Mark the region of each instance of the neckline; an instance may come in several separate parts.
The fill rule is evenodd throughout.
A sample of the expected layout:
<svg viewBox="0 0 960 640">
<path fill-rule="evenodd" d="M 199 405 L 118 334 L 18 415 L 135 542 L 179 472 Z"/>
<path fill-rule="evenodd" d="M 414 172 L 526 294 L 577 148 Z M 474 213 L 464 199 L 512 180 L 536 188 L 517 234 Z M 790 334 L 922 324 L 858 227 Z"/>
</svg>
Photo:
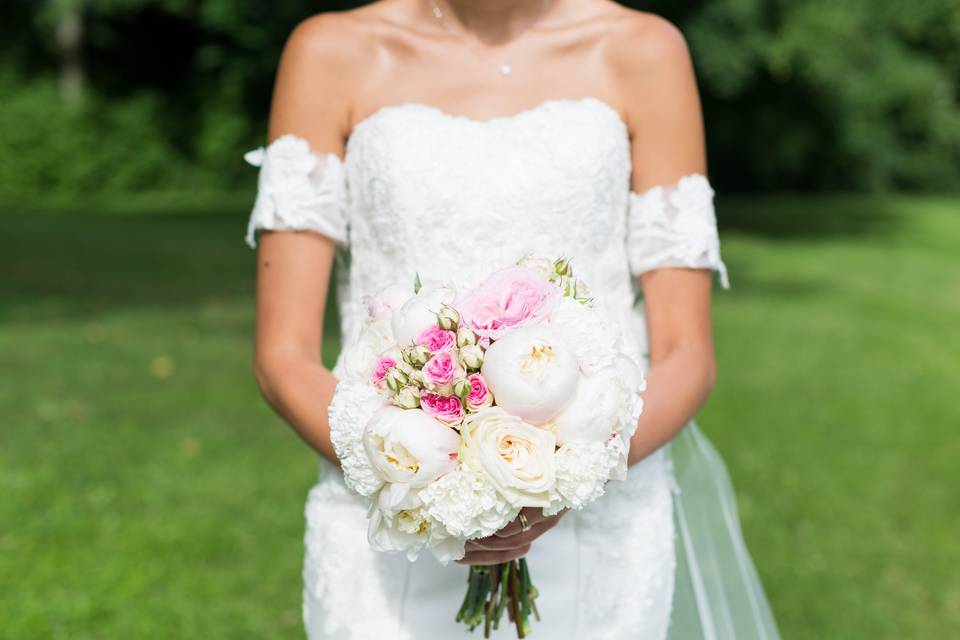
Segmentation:
<svg viewBox="0 0 960 640">
<path fill-rule="evenodd" d="M 548 98 L 536 104 L 513 113 L 485 118 L 476 118 L 468 115 L 452 113 L 440 107 L 414 100 L 408 100 L 382 105 L 358 121 L 346 137 L 344 152 L 344 161 L 348 157 L 351 144 L 358 134 L 380 119 L 394 112 L 411 109 L 433 113 L 448 121 L 459 122 L 475 127 L 492 127 L 520 121 L 552 108 L 563 105 L 582 105 L 591 104 L 599 107 L 601 111 L 611 116 L 613 121 L 621 128 L 625 136 L 629 137 L 629 128 L 620 111 L 608 102 L 593 95 L 587 95 L 577 98 Z"/>
</svg>

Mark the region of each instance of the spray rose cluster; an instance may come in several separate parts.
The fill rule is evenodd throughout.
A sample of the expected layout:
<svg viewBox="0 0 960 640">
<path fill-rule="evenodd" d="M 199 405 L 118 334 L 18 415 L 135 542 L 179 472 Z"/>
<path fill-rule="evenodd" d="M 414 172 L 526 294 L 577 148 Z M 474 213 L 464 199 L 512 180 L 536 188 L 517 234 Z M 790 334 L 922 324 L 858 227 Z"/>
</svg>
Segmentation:
<svg viewBox="0 0 960 640">
<path fill-rule="evenodd" d="M 329 409 L 331 437 L 349 487 L 370 500 L 369 541 L 379 551 L 405 552 L 411 560 L 427 548 L 443 563 L 464 557 L 466 540 L 489 536 L 516 518 L 523 507 L 541 507 L 545 515 L 581 508 L 601 496 L 607 480 L 624 477 L 630 440 L 642 408 L 643 377 L 635 360 L 626 353 L 620 332 L 596 306 L 585 283 L 574 276 L 570 260 L 528 256 L 491 274 L 477 286 L 461 292 L 448 285 L 421 286 L 418 276 L 412 288 L 390 287 L 366 299 L 369 318 L 344 348 L 342 374 Z M 500 576 L 498 572 L 485 589 L 469 591 L 459 617 L 473 627 L 487 614 L 490 594 Z M 528 606 L 536 593 L 522 564 L 521 596 Z M 516 565 L 493 568 L 507 579 Z"/>
</svg>

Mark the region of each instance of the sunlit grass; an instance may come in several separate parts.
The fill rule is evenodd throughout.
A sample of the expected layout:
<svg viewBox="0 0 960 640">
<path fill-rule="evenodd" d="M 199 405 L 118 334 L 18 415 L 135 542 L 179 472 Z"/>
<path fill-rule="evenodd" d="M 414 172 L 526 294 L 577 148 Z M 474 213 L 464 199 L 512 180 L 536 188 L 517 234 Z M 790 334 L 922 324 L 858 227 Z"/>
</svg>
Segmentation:
<svg viewBox="0 0 960 640">
<path fill-rule="evenodd" d="M 314 456 L 264 407 L 251 378 L 253 255 L 242 243 L 245 222 L 238 208 L 187 215 L 77 215 L 83 205 L 68 213 L 11 214 L 0 217 L 0 373 L 0 638 L 302 638 L 299 618 L 303 499 L 314 477 Z M 721 374 L 717 390 L 698 421 L 725 456 L 738 492 L 744 529 L 786 638 L 898 639 L 960 636 L 960 550 L 954 540 L 960 528 L 960 414 L 955 401 L 960 362 L 960 257 L 960 201 L 910 198 L 784 198 L 721 202 L 726 257 L 734 289 L 716 294 L 716 335 Z"/>
</svg>

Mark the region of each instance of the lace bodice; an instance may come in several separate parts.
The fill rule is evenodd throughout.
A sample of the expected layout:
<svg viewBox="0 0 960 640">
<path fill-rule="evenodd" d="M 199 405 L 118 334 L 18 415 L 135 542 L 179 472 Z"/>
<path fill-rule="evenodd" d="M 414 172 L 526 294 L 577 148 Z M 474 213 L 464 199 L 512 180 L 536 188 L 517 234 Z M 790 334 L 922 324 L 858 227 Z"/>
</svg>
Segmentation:
<svg viewBox="0 0 960 640">
<path fill-rule="evenodd" d="M 343 332 L 348 336 L 364 312 L 362 297 L 394 282 L 412 282 L 415 274 L 471 285 L 494 266 L 505 265 L 530 252 L 573 257 L 577 270 L 615 316 L 627 312 L 635 298 L 631 275 L 666 266 L 718 269 L 723 286 L 727 286 L 726 270 L 721 260 L 710 185 L 704 175 L 694 174 L 639 194 L 630 190 L 631 160 L 629 131 L 617 111 L 601 99 L 553 99 L 513 115 L 481 120 L 450 114 L 426 104 L 408 102 L 382 107 L 358 123 L 347 140 L 343 159 L 333 153 L 314 154 L 306 140 L 292 135 L 281 136 L 269 146 L 247 153 L 247 160 L 260 168 L 259 193 L 250 219 L 247 241 L 253 246 L 256 229 L 309 230 L 326 235 L 350 252 L 350 264 L 338 290 Z"/>
</svg>

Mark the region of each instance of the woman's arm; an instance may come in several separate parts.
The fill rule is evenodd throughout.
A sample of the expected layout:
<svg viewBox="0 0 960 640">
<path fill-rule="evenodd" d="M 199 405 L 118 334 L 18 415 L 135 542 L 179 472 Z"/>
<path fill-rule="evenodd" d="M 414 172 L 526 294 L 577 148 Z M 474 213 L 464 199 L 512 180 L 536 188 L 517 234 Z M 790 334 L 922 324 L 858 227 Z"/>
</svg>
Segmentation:
<svg viewBox="0 0 960 640">
<path fill-rule="evenodd" d="M 254 373 L 263 396 L 275 411 L 290 424 L 307 443 L 326 458 L 337 463 L 329 435 L 327 411 L 337 381 L 321 360 L 324 310 L 335 249 L 334 240 L 320 233 L 289 231 L 262 231 L 258 241 L 256 323 Z M 320 14 L 300 24 L 292 33 L 282 53 L 272 102 L 268 138 L 272 141 L 284 134 L 293 134 L 307 139 L 314 154 L 334 153 L 342 157 L 345 133 L 349 116 L 347 73 L 353 61 L 346 59 L 359 47 L 346 45 L 343 20 L 335 14 Z"/>
<path fill-rule="evenodd" d="M 658 269 L 642 276 L 649 341 L 650 366 L 646 373 L 647 389 L 644 395 L 644 409 L 631 442 L 628 464 L 635 464 L 671 440 L 691 419 L 706 400 L 714 384 L 716 371 L 711 332 L 710 311 L 711 276 L 699 270 L 675 269 Z"/>
<path fill-rule="evenodd" d="M 712 390 L 716 375 L 711 326 L 711 273 L 706 269 L 664 268 L 644 272 L 641 277 L 649 341 L 650 366 L 648 370 L 644 409 L 631 444 L 629 464 L 638 462 L 671 440 L 696 413 Z M 619 86 L 625 87 L 628 121 L 632 134 L 632 190 L 640 194 L 655 186 L 674 186 L 680 178 L 693 173 L 706 174 L 706 157 L 700 101 L 688 48 L 682 34 L 669 22 L 649 15 L 647 20 L 637 22 L 631 52 L 622 52 L 618 69 L 623 78 Z"/>
</svg>

